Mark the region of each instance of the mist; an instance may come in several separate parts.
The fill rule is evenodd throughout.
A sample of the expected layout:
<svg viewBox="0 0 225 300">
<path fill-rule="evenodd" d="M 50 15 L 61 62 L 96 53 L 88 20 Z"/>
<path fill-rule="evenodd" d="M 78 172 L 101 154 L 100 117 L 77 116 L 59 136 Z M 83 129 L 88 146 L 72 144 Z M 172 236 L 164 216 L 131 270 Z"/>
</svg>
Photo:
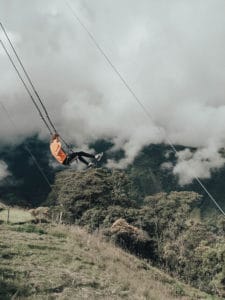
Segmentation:
<svg viewBox="0 0 225 300">
<path fill-rule="evenodd" d="M 4 161 L 0 161 L 0 182 L 5 178 L 10 175 L 10 172 L 8 171 L 8 167 L 6 163 Z"/>
<path fill-rule="evenodd" d="M 110 139 L 114 144 L 114 150 L 123 149 L 126 157 L 118 162 L 108 161 L 108 167 L 126 167 L 144 146 L 153 143 L 168 143 L 168 139 L 174 144 L 186 146 L 186 151 L 177 155 L 178 160 L 172 172 L 179 176 L 180 185 L 189 184 L 196 175 L 202 178 L 209 178 L 212 171 L 223 166 L 224 160 L 218 151 L 225 146 L 224 134 L 225 130 L 225 91 L 224 87 L 225 75 L 224 63 L 225 41 L 224 1 L 194 0 L 187 1 L 143 0 L 138 2 L 133 0 L 115 1 L 69 1 L 85 24 L 91 31 L 101 46 L 150 114 L 150 118 L 133 97 L 97 49 L 64 2 L 57 0 L 22 1 L 0 0 L 0 19 L 5 27 L 48 110 L 58 131 L 70 142 L 80 149 L 98 139 Z M 49 136 L 47 131 L 3 50 L 0 47 L 0 67 L 1 73 L 0 100 L 7 108 L 16 126 L 12 126 L 4 112 L 0 111 L 1 119 L 0 134 L 1 144 L 16 144 L 28 137 L 38 133 L 40 139 L 47 140 Z M 196 147 L 196 154 L 190 152 L 189 147 Z M 7 46 L 4 36 L 0 32 L 1 38 Z"/>
</svg>

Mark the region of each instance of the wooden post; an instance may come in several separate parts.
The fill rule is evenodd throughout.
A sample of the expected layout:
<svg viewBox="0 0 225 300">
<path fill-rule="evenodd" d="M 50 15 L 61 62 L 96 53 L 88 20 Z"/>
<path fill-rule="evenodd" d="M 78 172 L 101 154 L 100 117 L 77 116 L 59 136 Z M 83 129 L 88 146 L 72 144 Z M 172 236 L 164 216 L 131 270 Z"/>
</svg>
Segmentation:
<svg viewBox="0 0 225 300">
<path fill-rule="evenodd" d="M 59 218 L 59 224 L 62 224 L 62 218 L 63 212 L 61 210 Z"/>
<path fill-rule="evenodd" d="M 10 212 L 10 208 L 8 207 L 7 220 L 7 225 L 9 222 Z"/>
<path fill-rule="evenodd" d="M 51 215 L 52 222 L 51 223 L 53 224 L 55 222 L 54 213 L 53 211 Z"/>
</svg>

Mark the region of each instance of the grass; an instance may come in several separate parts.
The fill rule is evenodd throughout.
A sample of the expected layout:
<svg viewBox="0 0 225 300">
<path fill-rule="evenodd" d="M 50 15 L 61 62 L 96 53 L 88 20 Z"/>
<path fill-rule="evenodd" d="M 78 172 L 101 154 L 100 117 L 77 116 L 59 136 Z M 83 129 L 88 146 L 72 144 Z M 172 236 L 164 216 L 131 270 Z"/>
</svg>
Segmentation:
<svg viewBox="0 0 225 300">
<path fill-rule="evenodd" d="M 21 232 L 34 233 L 42 234 L 46 234 L 46 232 L 43 228 L 36 226 L 33 224 L 24 224 L 20 226 L 18 226 L 13 228 L 13 230 Z"/>
<path fill-rule="evenodd" d="M 0 230 L 0 299 L 39 299 L 43 300 L 52 299 L 132 299 L 170 300 L 175 299 L 191 300 L 198 299 L 217 299 L 181 283 L 141 260 L 103 241 L 99 235 L 90 235 L 80 228 L 58 225 L 33 225 L 32 230 L 17 230 L 22 225 L 2 224 Z M 39 234 L 43 230 L 46 234 Z M 21 228 L 27 228 L 24 224 Z"/>
<path fill-rule="evenodd" d="M 15 224 L 22 223 L 30 222 L 34 220 L 34 218 L 29 212 L 29 211 L 18 208 L 10 208 L 9 213 L 9 223 Z M 8 218 L 8 209 L 3 209 L 5 210 L 0 211 L 0 221 L 5 222 L 7 222 Z"/>
</svg>

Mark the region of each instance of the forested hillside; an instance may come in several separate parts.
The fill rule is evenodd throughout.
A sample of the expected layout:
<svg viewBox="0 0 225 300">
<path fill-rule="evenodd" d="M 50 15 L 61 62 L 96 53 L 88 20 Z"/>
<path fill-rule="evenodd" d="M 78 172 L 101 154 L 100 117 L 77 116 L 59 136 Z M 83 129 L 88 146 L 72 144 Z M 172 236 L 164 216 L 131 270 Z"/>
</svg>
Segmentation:
<svg viewBox="0 0 225 300">
<path fill-rule="evenodd" d="M 12 147 L 9 146 L 1 148 L 0 153 L 1 156 L 7 164 L 11 175 L 1 182 L 0 197 L 4 199 L 7 203 L 17 204 L 31 207 L 41 205 L 46 199 L 50 189 L 34 162 L 25 148 L 25 144 L 28 145 L 50 182 L 53 183 L 55 174 L 65 167 L 53 168 L 50 162 L 54 162 L 50 156 L 48 143 L 40 141 L 37 137 L 34 136 L 18 146 Z M 201 214 L 208 216 L 212 214 L 217 214 L 218 212 L 214 205 L 196 181 L 189 185 L 183 186 L 178 185 L 178 178 L 168 169 L 162 168 L 163 163 L 169 163 L 176 164 L 176 158 L 169 146 L 162 144 L 159 145 L 153 145 L 143 148 L 132 164 L 125 170 L 132 182 L 133 188 L 137 190 L 138 201 L 142 201 L 145 196 L 159 192 L 182 191 L 194 191 L 202 195 L 204 200 L 201 204 Z M 213 172 L 211 178 L 203 181 L 203 182 L 221 206 L 225 209 L 224 197 L 225 191 L 224 181 L 225 175 L 225 167 Z M 113 145 L 110 141 L 100 140 L 89 146 L 98 152 L 103 150 L 105 153 L 103 164 L 110 158 L 117 160 L 121 159 L 124 155 L 123 151 L 110 152 Z M 181 146 L 177 146 L 177 151 L 185 148 Z"/>
<path fill-rule="evenodd" d="M 75 224 L 86 227 L 89 231 L 102 230 L 107 240 L 111 240 L 121 247 L 140 257 L 150 260 L 155 265 L 165 270 L 174 276 L 206 292 L 225 296 L 225 271 L 224 267 L 225 241 L 224 237 L 225 229 L 225 221 L 222 215 L 215 218 L 213 223 L 202 218 L 200 214 L 203 197 L 196 192 L 184 191 L 161 192 L 146 196 L 140 201 L 141 195 L 137 198 L 138 190 L 133 188 L 133 184 L 129 176 L 123 171 L 111 171 L 104 169 L 95 169 L 76 172 L 69 170 L 60 172 L 56 177 L 54 187 L 48 198 L 48 203 L 54 213 L 61 212 L 63 222 L 67 224 Z M 109 230 L 115 222 L 115 230 Z"/>
</svg>

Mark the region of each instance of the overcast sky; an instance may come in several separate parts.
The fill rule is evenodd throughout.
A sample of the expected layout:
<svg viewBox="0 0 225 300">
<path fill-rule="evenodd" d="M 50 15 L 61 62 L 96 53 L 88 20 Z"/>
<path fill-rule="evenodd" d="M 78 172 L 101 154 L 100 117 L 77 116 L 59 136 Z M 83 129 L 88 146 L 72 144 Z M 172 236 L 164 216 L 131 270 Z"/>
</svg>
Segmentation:
<svg viewBox="0 0 225 300">
<path fill-rule="evenodd" d="M 219 148 L 225 146 L 225 20 L 224 16 L 225 4 L 224 0 L 142 0 L 138 1 L 130 0 L 73 0 L 69 2 L 101 46 L 150 114 L 152 118 L 148 117 L 109 65 L 72 14 L 64 0 L 0 0 L 0 19 L 10 36 L 21 58 L 48 110 L 57 128 L 68 141 L 75 143 L 81 148 L 89 142 L 101 138 L 109 138 L 113 140 L 116 148 L 124 148 L 127 157 L 119 163 L 124 166 L 131 161 L 142 147 L 151 143 L 168 142 L 167 137 L 175 144 L 198 147 L 199 151 L 194 156 L 187 150 L 179 155 L 178 163 L 173 172 L 180 176 L 181 184 L 189 183 L 193 176 L 193 171 L 202 178 L 210 176 L 210 170 L 224 166 L 224 161 L 217 152 Z M 1 144 L 11 141 L 18 143 L 23 138 L 38 132 L 41 138 L 48 138 L 48 133 L 4 52 L 0 46 L 0 68 L 1 72 L 0 99 L 9 112 L 17 126 L 13 127 L 0 109 L 0 134 Z M 8 45 L 2 33 L 0 33 L 2 40 Z M 114 166 L 113 161 L 108 164 Z"/>
</svg>

